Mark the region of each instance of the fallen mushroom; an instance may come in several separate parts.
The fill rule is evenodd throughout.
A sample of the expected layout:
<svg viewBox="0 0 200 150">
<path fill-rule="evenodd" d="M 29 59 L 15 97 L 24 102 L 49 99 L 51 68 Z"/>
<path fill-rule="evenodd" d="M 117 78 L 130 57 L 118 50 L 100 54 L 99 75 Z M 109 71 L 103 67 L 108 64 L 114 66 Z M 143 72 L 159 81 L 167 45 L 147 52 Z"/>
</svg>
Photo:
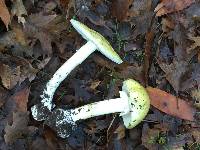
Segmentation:
<svg viewBox="0 0 200 150">
<path fill-rule="evenodd" d="M 114 50 L 108 41 L 100 34 L 81 23 L 75 20 L 71 19 L 70 21 L 74 28 L 81 34 L 83 38 L 87 40 L 88 42 L 84 45 L 70 58 L 57 70 L 53 76 L 48 82 L 43 92 L 40 96 L 42 100 L 39 104 L 35 105 L 31 108 L 33 118 L 36 120 L 40 121 L 45 120 L 45 119 L 48 115 L 54 106 L 52 103 L 53 96 L 57 88 L 60 84 L 68 75 L 74 68 L 80 64 L 92 53 L 96 50 L 100 51 L 101 53 L 113 61 L 119 64 L 123 62 L 119 56 Z"/>
<path fill-rule="evenodd" d="M 134 80 L 130 79 L 127 80 L 123 82 L 122 91 L 120 91 L 120 98 L 106 100 L 94 103 L 79 107 L 74 109 L 66 110 L 60 108 L 53 110 L 52 114 L 48 117 L 44 123 L 54 129 L 60 137 L 65 138 L 69 136 L 76 128 L 77 126 L 76 122 L 79 120 L 82 120 L 101 115 L 113 113 L 120 113 L 120 116 L 122 116 L 125 127 L 129 129 L 133 128 L 141 122 L 147 114 L 149 110 L 150 106 L 150 100 L 148 95 L 144 87 Z"/>
</svg>

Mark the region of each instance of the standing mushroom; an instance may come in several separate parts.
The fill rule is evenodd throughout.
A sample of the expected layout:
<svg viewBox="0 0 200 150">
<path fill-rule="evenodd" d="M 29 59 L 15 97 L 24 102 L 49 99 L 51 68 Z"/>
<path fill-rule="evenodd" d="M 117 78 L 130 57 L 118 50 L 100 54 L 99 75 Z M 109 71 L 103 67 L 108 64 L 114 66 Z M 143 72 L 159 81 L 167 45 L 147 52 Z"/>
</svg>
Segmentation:
<svg viewBox="0 0 200 150">
<path fill-rule="evenodd" d="M 70 58 L 57 70 L 53 76 L 48 82 L 43 92 L 40 96 L 42 100 L 39 104 L 35 105 L 31 108 L 33 118 L 36 120 L 40 121 L 45 120 L 45 119 L 48 115 L 54 106 L 52 103 L 53 96 L 57 88 L 60 84 L 68 75 L 74 68 L 80 64 L 92 53 L 96 50 L 100 51 L 100 52 L 113 61 L 119 64 L 123 62 L 119 56 L 114 50 L 108 41 L 100 34 L 93 30 L 89 28 L 85 25 L 75 20 L 71 19 L 70 21 L 74 28 L 81 34 L 83 38 L 87 40 L 87 43 L 84 45 Z"/>
<path fill-rule="evenodd" d="M 76 123 L 78 120 L 82 120 L 101 115 L 113 113 L 120 113 L 120 116 L 122 116 L 125 127 L 129 129 L 133 128 L 141 122 L 147 114 L 149 110 L 150 106 L 150 100 L 148 95 L 144 87 L 134 80 L 130 79 L 127 80 L 123 82 L 122 91 L 118 92 L 120 93 L 120 98 L 111 99 L 98 102 L 79 107 L 74 109 L 66 110 L 60 108 L 53 110 L 52 114 L 46 119 L 45 124 L 46 124 L 55 130 L 60 137 L 65 138 L 69 136 L 73 130 L 75 130 L 77 126 Z"/>
</svg>

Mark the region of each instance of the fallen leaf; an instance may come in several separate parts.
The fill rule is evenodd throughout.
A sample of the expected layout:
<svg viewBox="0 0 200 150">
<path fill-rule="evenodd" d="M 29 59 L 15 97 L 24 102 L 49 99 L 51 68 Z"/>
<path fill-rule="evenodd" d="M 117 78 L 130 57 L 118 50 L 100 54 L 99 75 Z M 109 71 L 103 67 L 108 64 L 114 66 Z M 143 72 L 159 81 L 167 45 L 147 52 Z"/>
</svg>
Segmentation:
<svg viewBox="0 0 200 150">
<path fill-rule="evenodd" d="M 68 20 L 71 14 L 70 13 L 71 9 L 73 12 L 76 10 L 76 6 L 75 2 L 77 1 L 73 0 L 60 0 L 60 3 L 62 7 L 63 7 L 66 12 L 66 19 Z"/>
<path fill-rule="evenodd" d="M 27 110 L 27 105 L 30 89 L 27 87 L 24 88 L 16 93 L 12 96 L 10 97 L 14 102 L 15 100 L 16 106 L 16 110 L 22 112 L 26 112 Z"/>
<path fill-rule="evenodd" d="M 188 46 L 190 43 L 188 41 L 187 36 L 186 36 L 188 31 L 187 30 L 181 23 L 177 23 L 179 21 L 175 20 L 174 21 L 176 22 L 174 29 L 171 31 L 171 35 L 173 40 L 173 44 L 174 45 L 170 46 L 170 44 L 168 44 L 170 48 L 171 46 L 172 48 L 170 49 L 174 49 L 170 51 L 175 51 L 173 52 L 176 60 L 179 61 L 189 61 L 193 56 L 188 55 L 187 50 L 186 50 Z"/>
<path fill-rule="evenodd" d="M 199 109 L 200 109 L 200 89 L 199 88 L 197 89 L 193 89 L 191 92 L 191 97 L 194 99 L 195 103 L 194 101 L 194 106 Z"/>
<path fill-rule="evenodd" d="M 142 138 L 141 136 L 142 144 L 143 145 L 150 150 L 158 149 L 159 146 L 156 140 L 156 139 L 159 135 L 161 131 L 159 130 L 161 129 L 155 128 L 149 128 L 149 126 L 145 125 L 144 127 L 143 125 L 142 134 Z"/>
<path fill-rule="evenodd" d="M 5 1 L 4 0 L 0 0 L 0 17 L 4 23 L 8 31 L 8 26 L 11 20 L 10 19 L 10 14 L 5 4 Z"/>
<path fill-rule="evenodd" d="M 25 37 L 24 38 L 24 33 L 21 28 L 18 28 L 16 24 L 14 25 L 15 27 L 13 28 L 13 24 L 14 24 L 12 21 L 11 28 L 12 28 L 14 29 L 6 32 L 1 34 L 0 39 L 0 52 L 10 51 L 14 56 L 24 56 L 24 55 L 28 56 L 32 56 L 32 50 L 28 45 L 28 43 Z"/>
<path fill-rule="evenodd" d="M 13 115 L 13 121 L 12 125 L 7 125 L 5 128 L 5 133 L 4 137 L 5 141 L 8 145 L 9 142 L 9 144 L 13 143 L 16 139 L 25 137 L 28 133 L 28 117 L 29 113 L 27 112 L 14 112 Z"/>
<path fill-rule="evenodd" d="M 141 35 L 139 34 L 143 35 L 148 32 L 150 25 L 151 27 L 152 20 L 154 16 L 153 17 L 153 12 L 151 11 L 146 11 L 148 12 L 143 12 L 145 13 L 141 15 L 136 17 L 135 17 L 134 21 L 135 19 L 135 25 L 136 23 L 135 27 L 136 26 L 133 34 L 133 38 L 135 38 L 139 35 Z"/>
<path fill-rule="evenodd" d="M 191 129 L 189 134 L 191 134 L 197 143 L 200 143 L 200 129 L 198 128 L 193 128 L 192 131 Z"/>
<path fill-rule="evenodd" d="M 196 90 L 196 86 L 198 88 L 200 88 L 200 64 L 198 63 L 194 63 L 194 64 L 189 66 L 187 71 L 185 73 L 182 79 L 180 86 L 181 87 L 180 90 L 182 91 L 189 90 L 195 88 Z"/>
<path fill-rule="evenodd" d="M 5 55 L 0 54 L 0 71 L 1 69 L 0 75 L 3 85 L 8 89 L 12 89 L 15 85 L 19 83 L 20 85 L 27 77 L 31 82 L 35 77 L 35 73 L 36 75 L 37 70 L 33 68 L 29 62 L 23 58 L 6 55 L 4 54 Z"/>
<path fill-rule="evenodd" d="M 74 82 L 73 80 L 72 85 L 74 89 L 75 93 L 75 97 L 83 100 L 87 102 L 92 96 L 88 91 L 86 87 L 85 82 L 84 80 L 74 79 Z"/>
<path fill-rule="evenodd" d="M 154 11 L 155 13 L 156 11 L 156 16 L 160 16 L 170 13 L 182 10 L 186 8 L 191 5 L 194 1 L 195 0 L 162 0 L 161 3 L 158 4 Z"/>
<path fill-rule="evenodd" d="M 144 38 L 146 38 L 145 49 L 144 64 L 144 71 L 145 81 L 145 85 L 148 85 L 148 80 L 149 76 L 148 78 L 149 73 L 149 69 L 151 61 L 151 57 L 152 47 L 154 38 L 154 34 L 155 35 L 153 31 L 150 31 L 146 33 L 146 37 Z"/>
<path fill-rule="evenodd" d="M 129 7 L 130 4 L 131 6 L 132 0 L 114 0 L 112 1 L 111 12 L 113 17 L 115 17 L 120 21 L 122 21 L 126 19 Z"/>
<path fill-rule="evenodd" d="M 21 0 L 14 0 L 13 2 L 12 11 L 11 9 L 12 16 L 15 16 L 16 15 L 18 19 L 18 22 L 23 24 L 23 27 L 26 21 L 24 17 L 24 15 L 27 16 L 27 12 L 23 4 L 23 1 Z"/>
<path fill-rule="evenodd" d="M 11 96 L 7 97 L 7 100 L 4 106 L 5 111 L 8 112 L 9 112 L 9 116 L 12 116 L 12 113 L 15 112 L 19 111 L 20 112 L 27 112 L 27 104 L 30 90 L 28 86 L 26 84 L 24 88 L 24 86 L 19 86 L 14 90 L 12 91 L 14 92 Z"/>
<path fill-rule="evenodd" d="M 46 129 L 44 133 L 45 140 L 47 145 L 48 145 L 49 150 L 53 150 L 58 149 L 58 142 L 59 142 L 56 137 L 54 133 L 53 134 L 52 130 Z"/>
<path fill-rule="evenodd" d="M 102 81 L 96 80 L 98 81 L 93 81 L 90 86 L 90 89 L 94 90 L 98 87 L 101 82 Z"/>
<path fill-rule="evenodd" d="M 199 21 L 200 19 L 200 8 L 199 10 L 200 6 L 200 3 L 193 3 L 195 4 L 191 5 L 191 7 L 190 7 L 186 10 L 187 18 L 190 23 L 195 23 L 192 21 Z"/>
<path fill-rule="evenodd" d="M 25 24 L 24 33 L 26 33 L 26 36 L 32 40 L 32 47 L 37 44 L 38 40 L 41 45 L 42 49 L 42 52 L 40 48 L 40 53 L 43 53 L 43 56 L 52 54 L 52 42 L 53 44 L 54 42 L 61 52 L 61 53 L 65 51 L 66 46 L 69 42 L 69 38 L 67 39 L 68 26 L 69 22 L 67 22 L 63 16 L 57 16 L 56 14 L 48 15 L 44 14 L 46 13 L 39 13 L 33 14 L 28 17 L 26 22 Z"/>
<path fill-rule="evenodd" d="M 188 53 L 191 53 L 191 51 L 198 47 L 200 47 L 200 36 L 195 37 L 189 36 L 189 39 L 193 41 L 195 43 L 191 44 L 191 45 L 187 50 Z"/>
<path fill-rule="evenodd" d="M 125 127 L 122 125 L 120 125 L 115 131 L 114 133 L 117 134 L 117 139 L 119 140 L 124 138 L 125 136 Z"/>
<path fill-rule="evenodd" d="M 144 67 L 142 65 L 140 66 L 137 64 L 132 64 L 125 63 L 118 65 L 116 70 L 118 70 L 115 73 L 118 78 L 122 78 L 125 79 L 129 78 L 133 78 L 141 83 L 145 83 L 144 80 L 144 70 L 143 72 Z"/>
<path fill-rule="evenodd" d="M 161 111 L 173 116 L 179 117 L 179 118 L 187 120 L 194 121 L 195 119 L 194 120 L 195 109 L 193 109 L 191 105 L 190 105 L 185 101 L 170 94 L 166 92 L 156 88 L 146 87 L 148 88 L 146 88 L 149 95 L 150 96 L 151 104 L 152 105 Z"/>
<path fill-rule="evenodd" d="M 89 22 L 93 22 L 92 23 L 98 26 L 105 26 L 105 22 L 103 18 L 102 18 L 92 11 L 88 10 L 83 12 L 85 17 L 89 20 L 91 21 Z"/>
<path fill-rule="evenodd" d="M 135 17 L 141 16 L 146 13 L 150 11 L 152 11 L 152 4 L 153 2 L 149 0 L 134 0 L 129 7 L 128 15 L 130 18 Z"/>
<path fill-rule="evenodd" d="M 167 18 L 162 18 L 161 25 L 162 23 L 162 28 L 163 32 L 167 33 L 172 30 L 173 30 L 175 26 L 175 22 L 169 17 L 165 17 Z"/>
<path fill-rule="evenodd" d="M 166 78 L 172 86 L 176 92 L 177 94 L 180 89 L 181 78 L 188 68 L 188 63 L 185 61 L 178 61 L 174 60 L 171 64 L 169 64 L 162 62 L 159 60 L 158 59 L 158 63 L 161 68 L 166 74 Z"/>
<path fill-rule="evenodd" d="M 25 36 L 25 33 L 24 33 L 22 28 L 19 24 L 15 23 L 12 22 L 11 26 L 12 30 L 15 35 L 16 42 L 23 46 L 28 46 L 28 42 Z"/>
<path fill-rule="evenodd" d="M 51 149 L 50 148 L 46 142 L 44 138 L 37 136 L 36 139 L 33 140 L 30 146 L 30 149 L 35 150 L 53 150 Z M 71 150 L 70 148 L 69 150 Z"/>
<path fill-rule="evenodd" d="M 1 86 L 0 87 L 0 109 L 4 103 L 5 103 L 7 99 L 6 99 L 9 93 L 8 91 Z"/>
</svg>

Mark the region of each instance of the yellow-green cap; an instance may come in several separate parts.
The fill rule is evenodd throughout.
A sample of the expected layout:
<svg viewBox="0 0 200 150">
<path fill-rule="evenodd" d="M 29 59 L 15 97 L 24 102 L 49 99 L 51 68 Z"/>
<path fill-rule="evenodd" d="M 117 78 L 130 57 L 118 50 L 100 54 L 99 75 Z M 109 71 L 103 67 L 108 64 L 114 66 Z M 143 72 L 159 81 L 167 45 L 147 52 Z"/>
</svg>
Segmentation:
<svg viewBox="0 0 200 150">
<path fill-rule="evenodd" d="M 126 128 L 130 129 L 136 126 L 137 125 L 144 119 L 148 112 L 150 107 L 150 100 L 147 92 L 145 88 L 140 84 L 136 81 L 132 79 L 129 79 L 123 82 L 122 91 L 126 92 L 129 98 L 129 105 L 130 111 L 124 115 L 122 115 L 123 121 Z"/>
<path fill-rule="evenodd" d="M 97 49 L 98 50 L 107 57 L 113 61 L 119 64 L 121 64 L 123 62 L 121 58 L 119 56 L 114 50 L 110 44 L 102 35 L 95 31 L 87 27 L 87 26 L 80 22 L 73 19 L 70 20 L 70 21 L 72 25 L 82 36 L 82 37 L 88 41 L 90 41 L 94 43 L 96 45 Z"/>
</svg>

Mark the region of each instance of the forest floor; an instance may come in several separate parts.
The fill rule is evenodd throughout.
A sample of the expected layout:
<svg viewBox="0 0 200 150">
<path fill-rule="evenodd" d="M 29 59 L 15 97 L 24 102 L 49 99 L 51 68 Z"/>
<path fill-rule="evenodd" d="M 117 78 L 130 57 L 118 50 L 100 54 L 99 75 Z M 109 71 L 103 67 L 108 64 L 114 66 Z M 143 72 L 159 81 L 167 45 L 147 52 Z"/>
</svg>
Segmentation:
<svg viewBox="0 0 200 150">
<path fill-rule="evenodd" d="M 199 122 L 200 94 L 200 0 L 194 0 L 23 0 L 0 0 L 0 150 L 76 150 L 80 149 L 89 150 L 101 150 L 105 149 L 112 150 L 143 150 L 147 149 L 152 150 L 200 150 L 200 126 Z M 81 22 L 104 36 L 123 60 L 123 64 L 115 64 L 98 52 L 94 52 L 81 64 L 73 70 L 67 78 L 63 81 L 54 94 L 53 102 L 57 108 L 73 108 L 94 102 L 118 97 L 124 80 L 131 78 L 142 84 L 148 91 L 151 103 L 150 109 L 144 120 L 138 125 L 132 129 L 126 129 L 120 116 L 116 113 L 91 118 L 78 122 L 78 128 L 67 138 L 60 138 L 53 129 L 45 125 L 43 121 L 37 121 L 32 118 L 31 107 L 41 101 L 40 96 L 46 84 L 61 65 L 65 62 L 86 42 L 70 23 L 72 18 Z"/>
</svg>

